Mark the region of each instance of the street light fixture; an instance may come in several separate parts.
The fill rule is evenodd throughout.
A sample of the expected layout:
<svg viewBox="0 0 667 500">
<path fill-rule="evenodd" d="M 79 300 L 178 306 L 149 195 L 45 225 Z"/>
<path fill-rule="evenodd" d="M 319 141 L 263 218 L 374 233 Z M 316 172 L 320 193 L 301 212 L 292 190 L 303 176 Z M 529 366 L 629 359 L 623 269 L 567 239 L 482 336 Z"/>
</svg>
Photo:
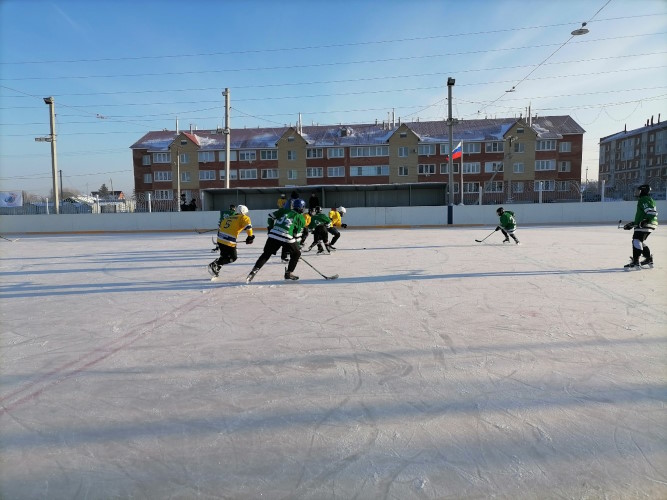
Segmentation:
<svg viewBox="0 0 667 500">
<path fill-rule="evenodd" d="M 589 30 L 584 27 L 588 24 L 586 22 L 582 22 L 582 27 L 572 31 L 571 34 L 573 36 L 580 36 L 589 33 Z"/>
</svg>

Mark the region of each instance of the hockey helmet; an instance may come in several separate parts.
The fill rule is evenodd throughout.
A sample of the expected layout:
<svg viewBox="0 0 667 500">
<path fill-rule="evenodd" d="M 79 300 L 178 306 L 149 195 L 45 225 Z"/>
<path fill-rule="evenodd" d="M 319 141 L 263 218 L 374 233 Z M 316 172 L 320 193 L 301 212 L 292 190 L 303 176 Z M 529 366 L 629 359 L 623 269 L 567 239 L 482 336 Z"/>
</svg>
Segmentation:
<svg viewBox="0 0 667 500">
<path fill-rule="evenodd" d="M 300 199 L 295 199 L 293 203 L 293 210 L 299 213 L 303 213 L 304 210 L 306 206 L 306 204 L 304 200 L 299 198 Z"/>
<path fill-rule="evenodd" d="M 236 208 L 236 212 L 244 215 L 247 214 L 248 210 L 247 206 L 243 205 L 238 205 Z"/>
<path fill-rule="evenodd" d="M 499 207 L 496 211 L 496 212 L 499 216 L 503 214 L 504 213 L 504 209 L 503 207 Z"/>
<path fill-rule="evenodd" d="M 345 207 L 341 206 L 338 206 L 336 210 L 343 216 L 346 212 L 346 211 Z"/>
<path fill-rule="evenodd" d="M 317 205 L 314 209 L 314 211 L 317 215 L 318 214 L 322 213 L 322 207 L 318 206 Z"/>
<path fill-rule="evenodd" d="M 640 197 L 649 195 L 651 191 L 651 188 L 649 184 L 644 184 L 637 187 L 638 193 L 636 196 Z"/>
</svg>

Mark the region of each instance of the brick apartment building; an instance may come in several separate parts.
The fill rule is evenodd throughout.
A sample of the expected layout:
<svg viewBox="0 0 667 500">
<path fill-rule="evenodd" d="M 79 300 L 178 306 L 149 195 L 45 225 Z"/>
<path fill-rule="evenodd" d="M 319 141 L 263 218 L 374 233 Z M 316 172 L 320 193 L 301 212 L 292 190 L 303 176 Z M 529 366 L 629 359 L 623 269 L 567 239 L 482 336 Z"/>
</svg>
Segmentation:
<svg viewBox="0 0 667 500">
<path fill-rule="evenodd" d="M 364 124 L 360 125 L 294 126 L 230 130 L 230 188 L 237 190 L 264 190 L 273 193 L 294 188 L 301 190 L 320 188 L 324 190 L 346 187 L 361 191 L 365 187 L 392 186 L 398 189 L 416 188 L 428 183 L 438 187 L 438 193 L 446 193 L 448 180 L 449 128 L 445 121 Z M 581 178 L 583 130 L 570 116 L 551 116 L 528 119 L 507 118 L 460 121 L 453 126 L 453 145 L 463 144 L 462 169 L 460 160 L 455 160 L 453 167 L 455 203 L 460 203 L 462 188 L 465 203 L 477 203 L 480 195 L 485 203 L 512 201 L 535 201 L 539 190 L 545 199 L 579 199 Z M 222 130 L 192 130 L 186 131 L 150 131 L 132 145 L 135 192 L 137 196 L 150 194 L 153 200 L 176 200 L 177 179 L 180 172 L 180 187 L 185 199 L 199 199 L 202 193 L 220 193 L 225 187 L 225 135 Z M 375 197 L 372 203 L 382 206 L 383 202 Z M 437 200 L 423 204 L 446 204 Z M 347 204 L 360 203 L 358 197 Z"/>
</svg>

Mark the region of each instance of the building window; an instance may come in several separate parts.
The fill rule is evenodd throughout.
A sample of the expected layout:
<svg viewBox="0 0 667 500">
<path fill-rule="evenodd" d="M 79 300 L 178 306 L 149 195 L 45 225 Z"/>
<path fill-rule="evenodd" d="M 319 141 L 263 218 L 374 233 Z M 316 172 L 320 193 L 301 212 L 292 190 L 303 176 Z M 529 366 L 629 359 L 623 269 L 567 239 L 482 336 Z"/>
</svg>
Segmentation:
<svg viewBox="0 0 667 500">
<path fill-rule="evenodd" d="M 399 134 L 401 138 L 406 138 L 407 136 L 407 132 L 400 132 L 400 134 Z"/>
<path fill-rule="evenodd" d="M 513 165 L 513 173 L 524 173 L 525 169 L 524 164 L 523 162 L 515 162 Z"/>
<path fill-rule="evenodd" d="M 498 152 L 503 152 L 504 150 L 504 142 L 500 141 L 496 141 L 492 142 L 489 142 L 485 143 L 485 152 L 487 153 Z"/>
<path fill-rule="evenodd" d="M 181 153 L 179 156 L 179 160 L 180 164 L 188 164 L 189 162 L 189 157 L 190 157 L 189 153 Z"/>
<path fill-rule="evenodd" d="M 155 173 L 154 171 L 154 176 L 155 182 L 170 182 L 172 179 L 172 172 L 170 171 L 156 171 Z"/>
<path fill-rule="evenodd" d="M 148 183 L 152 183 L 152 174 L 148 173 L 143 175 L 143 182 L 147 184 Z"/>
<path fill-rule="evenodd" d="M 449 172 L 449 163 L 441 163 L 440 166 L 440 173 L 443 174 L 448 174 Z M 460 163 L 454 161 L 453 166 L 453 173 L 458 174 L 459 172 Z"/>
<path fill-rule="evenodd" d="M 310 167 L 306 169 L 306 177 L 309 178 L 322 178 L 323 176 L 323 168 L 321 167 Z"/>
<path fill-rule="evenodd" d="M 523 134 L 524 132 L 524 128 L 517 128 L 516 131 L 517 134 Z"/>
<path fill-rule="evenodd" d="M 571 170 L 571 162 L 569 161 L 560 161 L 559 164 L 559 169 L 558 167 L 559 172 L 570 172 Z"/>
<path fill-rule="evenodd" d="M 515 142 L 513 145 L 513 149 L 515 153 L 525 153 L 525 143 L 519 142 Z"/>
<path fill-rule="evenodd" d="M 287 138 L 287 141 L 290 142 L 294 142 L 295 138 L 292 136 L 291 136 Z"/>
<path fill-rule="evenodd" d="M 436 170 L 436 165 L 434 164 L 419 164 L 418 167 L 418 174 L 421 175 L 431 175 L 435 174 Z"/>
<path fill-rule="evenodd" d="M 420 144 L 418 147 L 418 155 L 427 156 L 435 155 L 436 153 L 436 146 L 433 144 Z"/>
<path fill-rule="evenodd" d="M 484 191 L 488 193 L 499 193 L 503 192 L 503 182 L 501 181 L 486 181 L 485 184 Z"/>
<path fill-rule="evenodd" d="M 345 152 L 344 148 L 328 148 L 327 150 L 327 154 L 328 158 L 344 158 L 345 156 Z"/>
<path fill-rule="evenodd" d="M 238 177 L 237 170 L 233 169 L 230 170 L 231 175 L 230 176 L 230 180 L 236 180 Z M 225 180 L 226 171 L 223 169 L 224 170 L 220 170 L 220 180 Z"/>
<path fill-rule="evenodd" d="M 297 170 L 288 170 L 288 180 L 296 180 L 298 179 L 298 175 Z"/>
<path fill-rule="evenodd" d="M 199 173 L 199 180 L 202 181 L 215 181 L 216 179 L 216 171 L 214 170 L 200 170 Z"/>
<path fill-rule="evenodd" d="M 478 182 L 467 182 L 463 183 L 463 192 L 466 193 L 478 193 L 479 191 L 480 183 Z"/>
<path fill-rule="evenodd" d="M 463 165 L 463 174 L 479 174 L 481 169 L 481 163 L 479 162 L 464 162 Z"/>
<path fill-rule="evenodd" d="M 276 150 L 261 150 L 260 152 L 260 156 L 261 160 L 277 160 L 278 158 L 278 151 Z"/>
<path fill-rule="evenodd" d="M 484 169 L 485 173 L 503 172 L 503 162 L 485 162 L 485 166 Z"/>
<path fill-rule="evenodd" d="M 171 163 L 171 155 L 168 151 L 167 153 L 154 153 L 153 156 L 153 163 Z"/>
<path fill-rule="evenodd" d="M 237 161 L 237 151 L 230 151 L 230 161 Z M 226 161 L 226 151 L 220 151 L 219 155 L 221 163 Z"/>
<path fill-rule="evenodd" d="M 296 151 L 294 150 L 288 150 L 287 153 L 287 159 L 291 161 L 293 161 L 297 159 Z"/>
<path fill-rule="evenodd" d="M 151 165 L 151 156 L 149 155 L 143 155 L 142 158 L 142 165 L 147 166 Z"/>
<path fill-rule="evenodd" d="M 540 140 L 536 141 L 536 151 L 555 151 L 556 149 L 556 140 Z"/>
<path fill-rule="evenodd" d="M 350 147 L 350 157 L 370 157 L 385 156 L 389 156 L 389 146 L 364 146 L 362 147 Z"/>
<path fill-rule="evenodd" d="M 255 161 L 256 159 L 256 151 L 252 151 L 248 150 L 249 151 L 240 151 L 239 154 L 239 160 L 242 161 Z"/>
<path fill-rule="evenodd" d="M 187 172 L 187 171 L 185 172 L 181 172 L 181 182 L 190 182 L 191 180 L 191 172 Z"/>
<path fill-rule="evenodd" d="M 338 166 L 336 167 L 327 167 L 327 177 L 344 177 L 345 175 L 345 168 L 342 166 Z"/>
<path fill-rule="evenodd" d="M 350 167 L 350 176 L 389 176 L 389 165 L 379 165 L 377 166 L 356 166 Z"/>
<path fill-rule="evenodd" d="M 307 159 L 314 158 L 322 158 L 324 157 L 323 148 L 309 148 L 306 153 L 306 157 Z"/>
<path fill-rule="evenodd" d="M 522 181 L 514 183 L 513 188 L 513 192 L 516 193 L 523 193 L 524 191 L 524 183 L 525 182 Z"/>
<path fill-rule="evenodd" d="M 534 181 L 534 191 L 538 192 L 540 189 L 540 185 L 542 191 L 554 191 L 555 185 L 555 181 L 553 180 L 544 180 L 542 181 Z"/>
<path fill-rule="evenodd" d="M 570 189 L 570 181 L 557 181 L 557 190 L 563 192 L 569 191 Z"/>
<path fill-rule="evenodd" d="M 407 166 L 399 166 L 398 171 L 398 176 L 408 176 L 409 172 L 409 167 Z"/>
<path fill-rule="evenodd" d="M 215 162 L 215 152 L 213 151 L 199 151 L 198 154 L 198 162 L 201 163 Z"/>
<path fill-rule="evenodd" d="M 572 146 L 571 142 L 560 142 L 559 145 L 559 152 L 563 153 L 570 152 L 572 151 L 571 146 Z"/>
<path fill-rule="evenodd" d="M 239 176 L 240 180 L 252 180 L 257 179 L 257 169 L 239 169 Z"/>
<path fill-rule="evenodd" d="M 535 171 L 544 171 L 555 170 L 555 160 L 536 160 L 535 165 Z"/>
<path fill-rule="evenodd" d="M 401 158 L 408 157 L 409 153 L 409 148 L 406 146 L 402 146 L 398 148 L 398 157 L 403 157 Z"/>
<path fill-rule="evenodd" d="M 479 142 L 466 142 L 464 143 L 463 144 L 463 154 L 477 154 L 481 153 L 481 143 Z"/>
<path fill-rule="evenodd" d="M 264 179 L 278 179 L 279 177 L 279 170 L 277 169 L 262 169 L 261 172 L 261 178 Z"/>
<path fill-rule="evenodd" d="M 158 200 L 173 200 L 173 191 L 171 190 L 156 190 L 154 191 L 155 199 Z"/>
</svg>

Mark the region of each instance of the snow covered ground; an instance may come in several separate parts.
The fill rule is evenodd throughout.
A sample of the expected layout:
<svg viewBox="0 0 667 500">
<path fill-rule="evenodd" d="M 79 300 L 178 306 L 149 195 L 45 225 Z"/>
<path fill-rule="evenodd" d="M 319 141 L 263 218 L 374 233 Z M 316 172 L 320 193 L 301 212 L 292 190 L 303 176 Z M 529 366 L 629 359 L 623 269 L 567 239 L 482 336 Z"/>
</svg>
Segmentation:
<svg viewBox="0 0 667 500">
<path fill-rule="evenodd" d="M 630 233 L 611 226 L 519 227 L 520 245 L 502 245 L 500 232 L 477 244 L 492 228 L 344 230 L 336 254 L 304 257 L 324 274 L 341 274 L 339 279 L 327 282 L 302 262 L 298 267 L 299 282 L 285 282 L 279 257 L 273 257 L 249 286 L 243 281 L 266 241 L 262 230 L 252 246 L 240 245 L 238 262 L 223 268 L 221 283 L 211 283 L 205 267 L 213 258 L 209 233 L 32 236 L 0 244 L 0 346 L 0 498 L 145 498 L 324 499 L 491 498 L 667 498 L 667 229 L 661 227 L 648 239 L 656 259 L 656 268 L 625 273 L 622 268 L 631 252 Z"/>
</svg>

